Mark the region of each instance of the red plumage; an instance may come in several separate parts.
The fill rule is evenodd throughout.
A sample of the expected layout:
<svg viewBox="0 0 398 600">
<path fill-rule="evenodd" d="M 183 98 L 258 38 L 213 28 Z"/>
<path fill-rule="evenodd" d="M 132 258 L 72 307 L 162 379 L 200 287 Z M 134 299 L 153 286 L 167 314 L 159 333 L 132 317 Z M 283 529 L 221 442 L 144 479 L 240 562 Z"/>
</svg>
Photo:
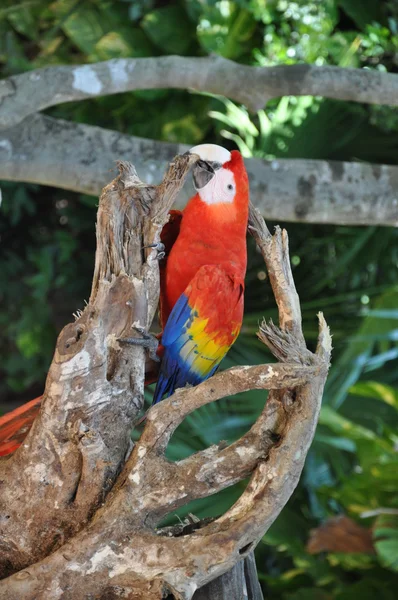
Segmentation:
<svg viewBox="0 0 398 600">
<path fill-rule="evenodd" d="M 196 353 L 202 369 L 207 360 L 213 360 L 214 367 L 212 373 L 227 350 L 235 340 L 242 322 L 244 280 L 246 268 L 246 234 L 248 214 L 248 180 L 243 160 L 239 152 L 231 151 L 230 160 L 222 165 L 221 177 L 216 173 L 214 189 L 214 198 L 199 191 L 190 201 L 183 212 L 171 211 L 169 221 L 162 231 L 162 240 L 166 249 L 166 257 L 160 264 L 160 319 L 162 327 L 167 335 L 166 325 L 171 329 L 169 318 L 179 298 L 188 298 L 195 317 L 190 341 L 194 344 L 192 352 Z M 0 418 L 0 456 L 11 453 L 22 443 L 40 408 L 40 397 Z M 228 191 L 228 201 L 224 201 L 224 182 L 230 190 L 232 180 L 235 187 L 235 193 Z M 149 376 L 148 384 L 157 379 L 153 371 Z M 161 376 L 165 376 L 165 361 L 163 361 Z M 171 333 L 177 340 L 179 333 L 178 329 Z M 196 362 L 187 366 L 183 367 L 195 369 Z M 180 384 L 185 386 L 184 379 L 180 377 Z M 205 376 L 199 378 L 197 382 L 209 376 L 208 372 Z M 194 327 L 201 329 L 199 335 Z M 190 382 L 189 373 L 185 380 Z"/>
<path fill-rule="evenodd" d="M 217 265 L 222 268 L 232 277 L 243 282 L 245 276 L 247 260 L 246 245 L 246 234 L 248 215 L 248 180 L 242 157 L 238 151 L 232 151 L 230 162 L 222 166 L 234 172 L 237 192 L 234 202 L 230 204 L 220 203 L 209 205 L 202 201 L 198 193 L 192 198 L 178 220 L 178 230 L 174 243 L 168 256 L 167 265 L 163 272 L 161 312 L 161 323 L 164 328 L 171 309 L 201 266 L 205 264 L 212 265 Z M 173 224 L 177 221 L 174 215 Z"/>
<path fill-rule="evenodd" d="M 174 390 L 187 384 L 196 385 L 213 374 L 240 331 L 243 315 L 243 302 L 244 280 L 247 262 L 246 237 L 248 214 L 248 180 L 242 157 L 238 151 L 232 151 L 230 161 L 219 166 L 210 180 L 190 201 L 178 222 L 178 234 L 168 256 L 166 267 L 161 273 L 162 279 L 161 322 L 163 331 L 162 340 L 163 352 L 162 363 L 153 402 L 159 402 L 163 396 L 172 394 Z"/>
</svg>

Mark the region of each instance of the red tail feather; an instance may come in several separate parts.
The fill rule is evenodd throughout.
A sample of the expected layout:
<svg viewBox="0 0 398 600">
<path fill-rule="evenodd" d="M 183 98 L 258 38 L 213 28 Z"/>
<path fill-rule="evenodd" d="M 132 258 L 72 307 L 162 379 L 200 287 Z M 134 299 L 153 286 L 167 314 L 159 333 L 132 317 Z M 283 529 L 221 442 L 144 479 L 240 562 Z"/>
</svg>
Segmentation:
<svg viewBox="0 0 398 600">
<path fill-rule="evenodd" d="M 4 456 L 12 453 L 21 445 L 32 425 L 40 409 L 42 395 L 9 413 L 0 418 L 0 456 Z"/>
</svg>

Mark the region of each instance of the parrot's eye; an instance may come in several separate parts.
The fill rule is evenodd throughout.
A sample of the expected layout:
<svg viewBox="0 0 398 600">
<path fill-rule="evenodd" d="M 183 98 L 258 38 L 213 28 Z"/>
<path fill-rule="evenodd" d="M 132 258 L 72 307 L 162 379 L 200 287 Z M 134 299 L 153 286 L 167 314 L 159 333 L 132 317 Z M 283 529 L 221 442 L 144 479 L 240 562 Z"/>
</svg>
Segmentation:
<svg viewBox="0 0 398 600">
<path fill-rule="evenodd" d="M 202 164 L 206 161 L 198 161 L 193 170 L 194 180 L 195 187 L 199 194 L 201 199 L 207 204 L 219 204 L 217 203 L 229 204 L 233 203 L 236 195 L 236 186 L 233 171 L 221 167 L 212 173 L 209 167 L 214 168 L 214 163 Z"/>
</svg>

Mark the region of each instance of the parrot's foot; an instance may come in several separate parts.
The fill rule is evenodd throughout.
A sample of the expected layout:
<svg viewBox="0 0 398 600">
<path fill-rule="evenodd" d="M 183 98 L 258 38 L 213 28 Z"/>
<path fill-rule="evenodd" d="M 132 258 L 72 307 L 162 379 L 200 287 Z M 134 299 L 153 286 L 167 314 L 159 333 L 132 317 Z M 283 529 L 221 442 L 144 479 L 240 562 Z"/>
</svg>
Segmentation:
<svg viewBox="0 0 398 600">
<path fill-rule="evenodd" d="M 163 243 L 159 242 L 158 243 L 154 243 L 147 246 L 144 246 L 144 249 L 151 248 L 155 248 L 157 251 L 157 260 L 160 260 L 164 258 L 166 253 L 165 252 L 165 247 Z"/>
<path fill-rule="evenodd" d="M 123 343 L 130 344 L 143 347 L 148 350 L 149 357 L 156 362 L 161 362 L 157 355 L 157 351 L 159 343 L 155 335 L 146 331 L 143 327 L 137 325 L 133 325 L 134 330 L 142 335 L 142 338 L 118 338 L 119 343 Z"/>
</svg>

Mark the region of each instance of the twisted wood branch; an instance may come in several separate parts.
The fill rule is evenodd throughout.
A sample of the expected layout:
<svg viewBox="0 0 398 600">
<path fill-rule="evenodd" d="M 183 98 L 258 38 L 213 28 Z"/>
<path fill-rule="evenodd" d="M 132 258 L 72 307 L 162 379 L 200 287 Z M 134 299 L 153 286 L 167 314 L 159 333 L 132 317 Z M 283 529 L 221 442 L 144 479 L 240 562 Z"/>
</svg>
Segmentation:
<svg viewBox="0 0 398 600">
<path fill-rule="evenodd" d="M 60 545 L 84 525 L 103 501 L 121 469 L 129 447 L 131 426 L 143 403 L 145 355 L 141 347 L 121 347 L 116 339 L 131 335 L 131 327 L 135 322 L 149 328 L 157 306 L 159 293 L 158 268 L 155 250 L 146 250 L 146 258 L 142 248 L 158 241 L 167 213 L 195 157 L 183 156 L 171 165 L 160 187 L 142 186 L 131 164 L 119 163 L 120 175 L 105 188 L 100 200 L 97 223 L 97 248 L 91 298 L 84 311 L 75 322 L 66 326 L 59 336 L 54 357 L 47 379 L 41 412 L 22 446 L 11 457 L 0 462 L 0 573 L 7 574 L 47 555 L 51 549 Z"/>
<path fill-rule="evenodd" d="M 280 315 L 280 328 L 263 321 L 259 334 L 280 361 L 274 364 L 229 369 L 194 388 L 182 389 L 150 410 L 144 431 L 124 466 L 130 424 L 142 403 L 144 359 L 142 349 L 120 349 L 114 338 L 126 333 L 135 319 L 149 325 L 158 293 L 157 264 L 152 250 L 147 257 L 141 251 L 147 236 L 156 241 L 174 195 L 193 158 L 181 157 L 175 161 L 160 187 L 141 185 L 130 165 L 120 164 L 121 175 L 104 190 L 98 216 L 98 248 L 90 304 L 72 328 L 85 326 L 79 337 L 70 343 L 72 357 L 57 353 L 49 375 L 43 411 L 24 447 L 2 466 L 5 489 L 4 504 L 13 511 L 3 547 L 8 554 L 2 568 L 19 571 L 0 582 L 0 599 L 103 598 L 129 597 L 150 600 L 172 593 L 176 599 L 190 600 L 196 590 L 224 573 L 249 554 L 282 509 L 297 484 L 314 433 L 331 353 L 330 334 L 321 314 L 317 353 L 307 351 L 301 329 L 300 308 L 290 269 L 286 231 L 270 235 L 258 213 L 251 211 L 251 230 L 265 259 Z M 251 389 L 271 389 L 270 395 L 257 422 L 240 440 L 226 447 L 214 446 L 176 463 L 169 462 L 164 455 L 170 437 L 184 417 L 197 408 L 222 397 Z M 161 518 L 192 500 L 215 493 L 252 474 L 246 490 L 232 508 L 212 522 L 199 523 L 191 532 L 176 536 L 155 528 Z M 91 356 L 99 356 L 99 339 L 103 362 L 91 368 Z M 18 470 L 25 470 L 20 481 L 13 481 Z M 18 504 L 16 511 L 10 503 L 11 495 Z M 48 471 L 40 468 L 46 460 Z M 65 341 L 62 333 L 58 345 Z M 122 412 L 131 407 L 127 416 Z"/>
</svg>

